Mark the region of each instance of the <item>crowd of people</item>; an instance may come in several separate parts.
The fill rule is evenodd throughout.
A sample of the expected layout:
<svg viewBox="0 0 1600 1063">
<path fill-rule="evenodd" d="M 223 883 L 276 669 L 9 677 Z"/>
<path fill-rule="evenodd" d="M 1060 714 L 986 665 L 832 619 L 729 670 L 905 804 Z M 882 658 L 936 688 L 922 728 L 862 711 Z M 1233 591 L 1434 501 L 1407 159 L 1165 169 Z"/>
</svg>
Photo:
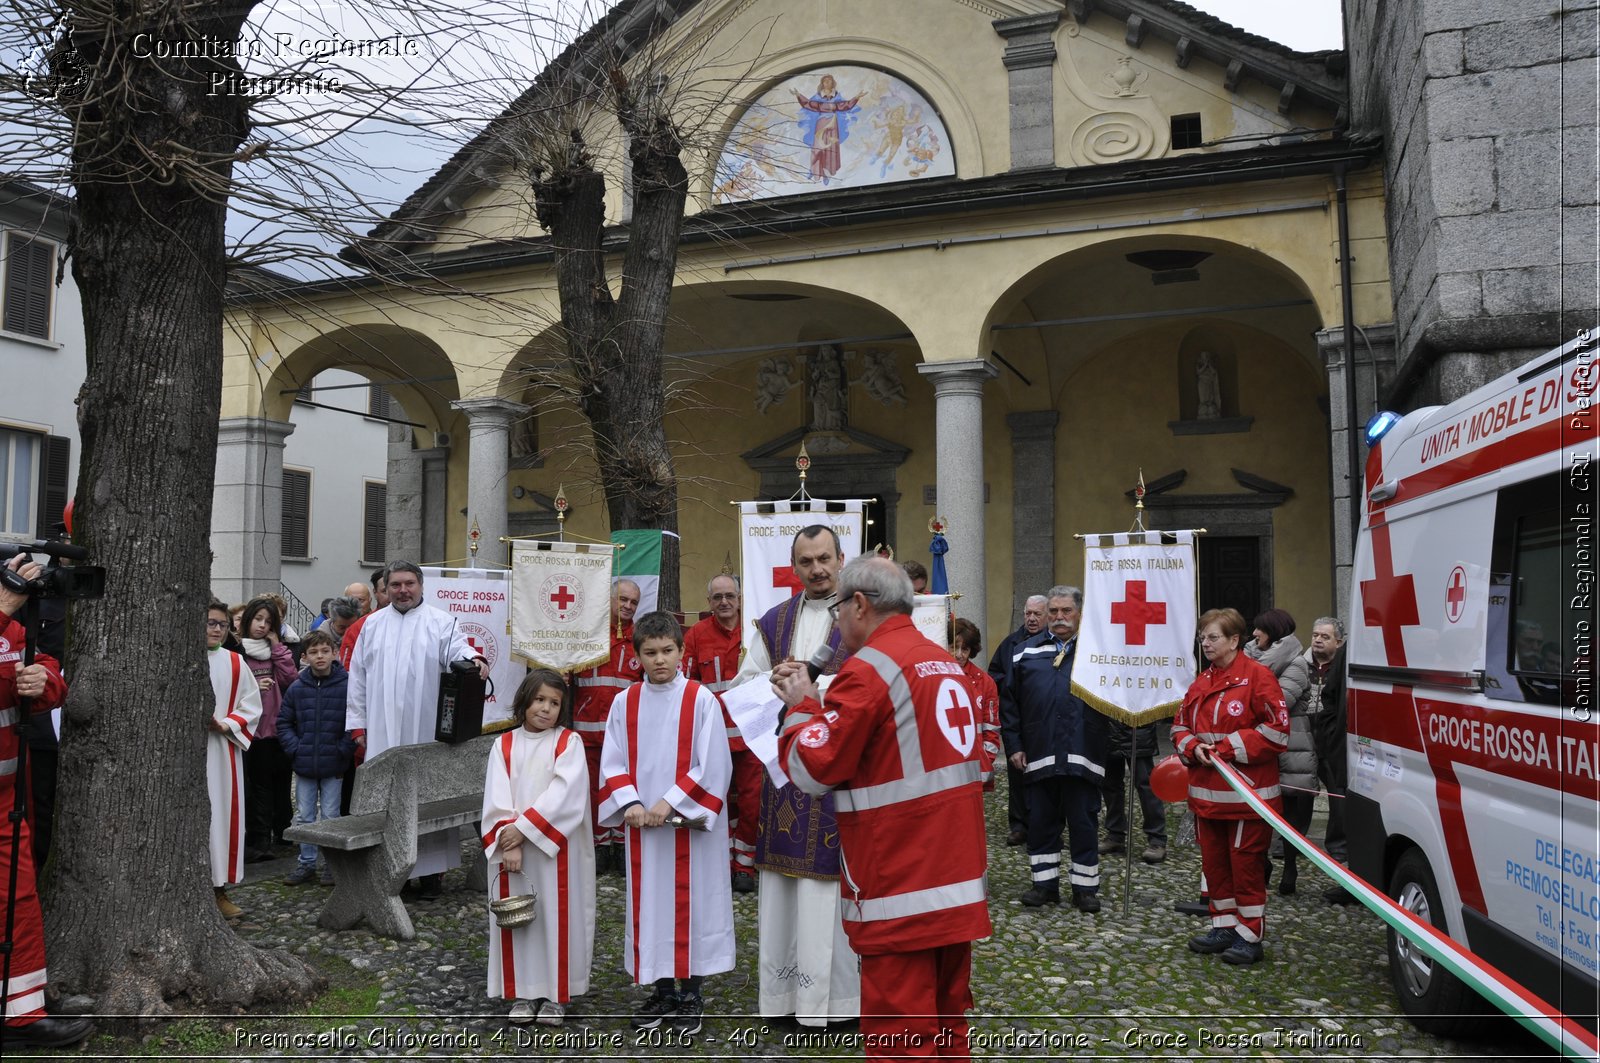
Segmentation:
<svg viewBox="0 0 1600 1063">
<path fill-rule="evenodd" d="M 1007 770 L 1006 845 L 1024 845 L 1032 881 L 1020 904 L 1099 911 L 1100 856 L 1127 851 L 1132 826 L 1123 793 L 1131 772 L 1149 864 L 1167 858 L 1167 810 L 1149 784 L 1159 742 L 1155 724 L 1128 729 L 1090 708 L 1071 691 L 1083 593 L 1063 584 L 1026 600 L 1021 623 L 979 667 L 983 635 L 969 619 L 952 621 L 948 650 L 924 639 L 910 621 L 919 573 L 878 555 L 843 563 L 836 533 L 817 525 L 796 534 L 790 557 L 801 590 L 757 619 L 747 652 L 738 581 L 720 574 L 706 586 L 706 616 L 685 632 L 670 613 L 637 614 L 641 591 L 626 577 L 612 584 L 610 655 L 576 675 L 535 668 L 514 694 L 511 726 L 491 744 L 479 834 L 488 860 L 491 908 L 537 896 L 541 917 L 490 927 L 489 994 L 510 1001 L 509 1021 L 557 1025 L 590 984 L 598 874 L 624 876 L 624 968 L 649 993 L 633 1025 L 695 1034 L 704 1014 L 703 979 L 735 967 L 733 892 L 758 892 L 759 1009 L 809 1027 L 857 1020 L 869 1054 L 966 1055 L 971 942 L 989 934 L 984 800 L 1002 760 Z M 323 603 L 314 628 L 302 636 L 285 625 L 283 602 L 265 594 L 233 609 L 213 599 L 204 622 L 215 705 L 207 720 L 210 864 L 218 908 L 227 919 L 241 914 L 226 892 L 250 862 L 285 854 L 284 829 L 347 812 L 353 774 L 363 757 L 430 739 L 440 673 L 468 661 L 487 669 L 444 612 L 422 602 L 422 570 L 399 561 Z M 1189 769 L 1188 801 L 1201 847 L 1203 910 L 1212 924 L 1188 946 L 1239 965 L 1261 960 L 1273 834 L 1229 783 L 1222 762 L 1303 833 L 1320 787 L 1331 796 L 1327 851 L 1342 859 L 1342 625 L 1320 617 L 1305 648 L 1288 613 L 1269 608 L 1250 627 L 1235 609 L 1211 609 L 1201 617 L 1196 642 L 1205 661 L 1170 728 L 1173 747 Z M 759 681 L 779 719 L 778 771 L 767 770 L 723 701 L 731 689 Z M 427 897 L 460 858 L 459 840 L 447 833 L 419 838 L 411 888 Z M 0 710 L 22 695 L 47 703 L 60 669 L 1 665 Z M 288 885 L 332 884 L 314 846 L 300 845 Z M 1280 894 L 1296 888 L 1293 846 L 1281 850 Z M 36 1044 L 64 1043 L 39 1004 Z"/>
</svg>

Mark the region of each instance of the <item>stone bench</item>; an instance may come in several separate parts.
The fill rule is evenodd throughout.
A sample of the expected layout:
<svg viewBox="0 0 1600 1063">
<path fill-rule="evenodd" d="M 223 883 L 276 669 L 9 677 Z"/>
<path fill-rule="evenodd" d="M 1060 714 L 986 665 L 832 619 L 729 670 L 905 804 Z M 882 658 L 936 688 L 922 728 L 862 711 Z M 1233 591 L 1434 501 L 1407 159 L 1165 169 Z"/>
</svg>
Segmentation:
<svg viewBox="0 0 1600 1063">
<path fill-rule="evenodd" d="M 332 930 L 347 930 L 364 919 L 376 934 L 403 940 L 413 939 L 416 931 L 399 894 L 416 860 L 418 836 L 465 825 L 474 831 L 481 813 L 487 757 L 497 736 L 488 735 L 454 746 L 435 743 L 390 748 L 357 768 L 350 816 L 291 827 L 284 832 L 286 840 L 319 846 L 334 877 L 334 886 L 319 916 L 319 925 Z M 486 889 L 486 868 L 480 847 L 467 871 L 469 887 Z"/>
</svg>

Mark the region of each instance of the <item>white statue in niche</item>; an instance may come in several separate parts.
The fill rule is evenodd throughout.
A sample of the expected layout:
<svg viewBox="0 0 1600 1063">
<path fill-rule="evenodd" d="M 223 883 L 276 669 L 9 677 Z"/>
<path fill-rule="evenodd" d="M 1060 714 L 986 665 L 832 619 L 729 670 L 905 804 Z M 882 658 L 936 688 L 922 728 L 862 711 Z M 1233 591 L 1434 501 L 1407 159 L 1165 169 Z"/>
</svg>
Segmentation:
<svg viewBox="0 0 1600 1063">
<path fill-rule="evenodd" d="M 845 381 L 842 349 L 836 346 L 820 346 L 810 360 L 810 376 L 812 415 L 811 430 L 816 431 L 838 431 L 843 429 L 845 420 Z"/>
<path fill-rule="evenodd" d="M 758 368 L 755 404 L 758 412 L 764 414 L 774 405 L 782 401 L 797 382 L 792 378 L 793 364 L 787 357 L 772 357 L 763 360 Z"/>
<path fill-rule="evenodd" d="M 865 355 L 862 374 L 858 379 L 873 399 L 886 406 L 907 406 L 907 399 L 894 356 L 890 351 L 872 351 Z"/>
<path fill-rule="evenodd" d="M 1217 419 L 1221 417 L 1221 399 L 1219 374 L 1215 355 L 1208 351 L 1201 351 L 1198 357 L 1196 367 L 1196 376 L 1198 403 L 1197 408 L 1197 419 L 1203 420 Z"/>
</svg>

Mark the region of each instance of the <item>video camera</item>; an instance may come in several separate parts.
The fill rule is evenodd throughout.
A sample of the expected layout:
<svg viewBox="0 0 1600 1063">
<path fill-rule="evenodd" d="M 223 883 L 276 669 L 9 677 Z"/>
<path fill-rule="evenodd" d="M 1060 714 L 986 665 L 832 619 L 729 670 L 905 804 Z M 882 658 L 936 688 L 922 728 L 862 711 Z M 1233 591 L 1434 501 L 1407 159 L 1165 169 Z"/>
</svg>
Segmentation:
<svg viewBox="0 0 1600 1063">
<path fill-rule="evenodd" d="M 106 571 L 103 567 L 80 565 L 62 565 L 61 561 L 79 561 L 88 559 L 88 551 L 83 547 L 56 540 L 34 540 L 30 541 L 0 541 L 0 584 L 11 591 L 37 599 L 94 599 L 104 596 Z M 46 555 L 49 559 L 42 574 L 34 580 L 27 580 L 5 565 L 18 554 Z"/>
</svg>

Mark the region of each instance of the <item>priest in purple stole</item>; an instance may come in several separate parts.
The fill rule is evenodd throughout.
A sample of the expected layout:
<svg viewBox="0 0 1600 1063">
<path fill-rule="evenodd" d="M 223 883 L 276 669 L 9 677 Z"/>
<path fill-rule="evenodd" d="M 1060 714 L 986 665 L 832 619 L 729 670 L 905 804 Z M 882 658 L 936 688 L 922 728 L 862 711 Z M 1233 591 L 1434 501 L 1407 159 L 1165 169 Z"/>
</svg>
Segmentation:
<svg viewBox="0 0 1600 1063">
<path fill-rule="evenodd" d="M 840 914 L 838 833 L 831 794 L 814 799 L 791 784 L 776 788 L 769 777 L 763 780 L 756 858 L 759 882 L 760 1013 L 769 1019 L 792 1015 L 803 1025 L 815 1026 L 858 1018 L 860 1002 L 858 961 L 844 934 Z M 825 642 L 831 651 L 823 674 L 834 674 L 847 657 L 831 612 L 843 561 L 838 537 L 831 529 L 816 524 L 800 530 L 792 543 L 791 560 L 803 592 L 770 610 L 756 622 L 760 639 L 752 643 L 736 681 L 765 681 L 802 668 Z"/>
</svg>

